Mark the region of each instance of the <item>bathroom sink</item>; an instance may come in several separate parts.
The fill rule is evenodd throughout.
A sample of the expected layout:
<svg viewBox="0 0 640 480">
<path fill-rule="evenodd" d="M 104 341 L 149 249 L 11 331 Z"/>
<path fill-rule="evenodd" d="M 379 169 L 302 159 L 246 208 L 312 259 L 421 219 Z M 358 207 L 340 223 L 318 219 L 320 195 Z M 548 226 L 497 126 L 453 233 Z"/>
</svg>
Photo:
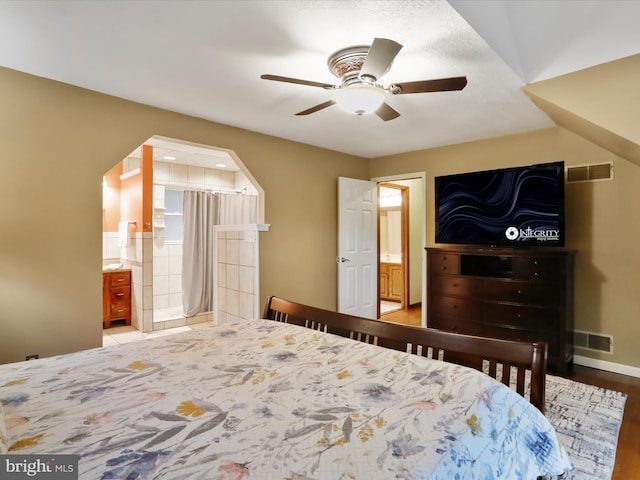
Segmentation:
<svg viewBox="0 0 640 480">
<path fill-rule="evenodd" d="M 114 264 L 110 264 L 103 266 L 103 271 L 112 271 L 116 270 L 123 269 L 123 264 L 119 263 L 112 263 Z"/>
</svg>

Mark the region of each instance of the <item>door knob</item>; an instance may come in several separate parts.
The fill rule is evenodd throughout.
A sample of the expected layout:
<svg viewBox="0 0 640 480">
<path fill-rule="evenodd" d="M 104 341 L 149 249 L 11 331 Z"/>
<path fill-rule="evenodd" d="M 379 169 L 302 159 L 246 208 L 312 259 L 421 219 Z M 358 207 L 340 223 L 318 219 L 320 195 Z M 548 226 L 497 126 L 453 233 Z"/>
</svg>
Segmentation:
<svg viewBox="0 0 640 480">
<path fill-rule="evenodd" d="M 337 258 L 336 256 L 336 262 L 339 263 L 350 262 L 350 259 L 343 257 L 338 256 Z"/>
</svg>

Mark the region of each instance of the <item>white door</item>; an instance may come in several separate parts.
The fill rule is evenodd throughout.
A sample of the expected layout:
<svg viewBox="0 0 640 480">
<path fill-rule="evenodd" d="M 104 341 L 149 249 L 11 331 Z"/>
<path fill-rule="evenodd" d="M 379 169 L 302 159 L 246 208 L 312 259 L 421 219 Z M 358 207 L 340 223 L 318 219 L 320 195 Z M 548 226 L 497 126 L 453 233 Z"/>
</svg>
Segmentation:
<svg viewBox="0 0 640 480">
<path fill-rule="evenodd" d="M 375 182 L 339 177 L 338 182 L 338 258 L 338 312 L 374 319 L 377 318 L 378 262 L 377 231 L 377 186 Z"/>
</svg>

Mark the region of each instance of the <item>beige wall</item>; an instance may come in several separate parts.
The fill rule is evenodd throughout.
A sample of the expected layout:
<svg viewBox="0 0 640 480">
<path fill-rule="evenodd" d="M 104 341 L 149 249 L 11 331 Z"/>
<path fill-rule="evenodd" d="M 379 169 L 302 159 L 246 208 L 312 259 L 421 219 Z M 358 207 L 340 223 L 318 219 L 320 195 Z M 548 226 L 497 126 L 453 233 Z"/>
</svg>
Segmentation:
<svg viewBox="0 0 640 480">
<path fill-rule="evenodd" d="M 100 346 L 102 341 L 101 305 L 102 175 L 153 134 L 234 150 L 267 193 L 265 220 L 272 225 L 270 232 L 261 233 L 261 297 L 274 294 L 327 308 L 336 307 L 336 189 L 338 175 L 368 179 L 368 160 L 283 140 L 149 107 L 6 69 L 0 68 L 0 85 L 4 94 L 0 96 L 0 144 L 3 150 L 0 171 L 0 363 L 23 360 L 27 354 L 46 356 Z"/>
<path fill-rule="evenodd" d="M 234 150 L 266 192 L 266 222 L 272 224 L 270 232 L 261 234 L 261 297 L 274 294 L 326 308 L 336 308 L 336 177 L 372 178 L 427 171 L 427 245 L 433 245 L 433 175 L 507 166 L 561 160 L 570 165 L 614 161 L 615 181 L 567 185 L 567 247 L 576 250 L 576 328 L 614 336 L 614 355 L 577 353 L 640 368 L 638 348 L 640 297 L 637 293 L 640 277 L 640 249 L 635 246 L 640 230 L 634 216 L 640 206 L 640 167 L 559 127 L 529 133 L 368 160 L 274 138 L 149 107 L 0 68 L 0 86 L 11 95 L 0 95 L 0 226 L 0 362 L 17 361 L 32 353 L 47 356 L 101 345 L 101 176 L 151 135 L 159 135 Z"/>
<path fill-rule="evenodd" d="M 614 181 L 568 184 L 566 190 L 567 248 L 576 250 L 575 285 L 575 328 L 614 336 L 614 355 L 600 354 L 577 349 L 577 354 L 640 368 L 640 353 L 637 347 L 640 334 L 638 285 L 640 285 L 640 249 L 635 245 L 640 233 L 640 224 L 635 220 L 640 204 L 640 167 L 609 152 L 560 127 L 525 134 L 509 136 L 375 159 L 371 161 L 371 175 L 375 177 L 419 171 L 427 171 L 427 245 L 434 245 L 434 213 L 433 178 L 438 175 L 493 168 L 564 160 L 567 166 L 591 163 L 614 162 Z"/>
<path fill-rule="evenodd" d="M 638 108 L 640 104 L 640 91 L 637 86 L 640 78 L 640 54 L 634 55 L 554 78 L 524 86 L 523 90 L 556 124 L 574 132 L 596 144 L 633 162 L 640 166 L 640 129 L 638 129 Z"/>
</svg>

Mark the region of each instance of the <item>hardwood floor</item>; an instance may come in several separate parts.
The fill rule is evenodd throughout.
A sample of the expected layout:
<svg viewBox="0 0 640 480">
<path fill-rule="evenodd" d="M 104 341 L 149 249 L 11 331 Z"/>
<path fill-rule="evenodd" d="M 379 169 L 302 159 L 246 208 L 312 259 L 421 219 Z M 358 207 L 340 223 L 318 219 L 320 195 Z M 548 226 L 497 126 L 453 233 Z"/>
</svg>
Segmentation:
<svg viewBox="0 0 640 480">
<path fill-rule="evenodd" d="M 388 313 L 381 315 L 380 319 L 387 321 L 404 324 L 415 326 L 421 326 L 421 316 L 422 312 L 421 307 L 411 308 L 413 309 L 403 310 L 401 309 L 392 311 Z"/>
<path fill-rule="evenodd" d="M 625 393 L 627 394 L 622 424 L 620 429 L 614 470 L 612 480 L 626 480 L 640 478 L 640 378 L 623 375 L 581 366 L 576 365 L 566 377 L 579 382 Z M 421 326 L 421 307 L 408 310 L 399 310 L 380 316 L 383 320 L 417 326 Z"/>
</svg>

